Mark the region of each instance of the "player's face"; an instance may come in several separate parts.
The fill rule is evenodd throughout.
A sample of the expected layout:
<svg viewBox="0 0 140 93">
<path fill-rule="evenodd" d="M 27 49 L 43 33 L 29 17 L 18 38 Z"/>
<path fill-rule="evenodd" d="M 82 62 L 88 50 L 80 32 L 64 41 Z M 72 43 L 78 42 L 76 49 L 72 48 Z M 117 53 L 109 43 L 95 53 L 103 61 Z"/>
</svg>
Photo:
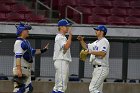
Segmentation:
<svg viewBox="0 0 140 93">
<path fill-rule="evenodd" d="M 67 26 L 63 26 L 63 30 L 66 34 L 69 30 L 69 27 Z"/>
<path fill-rule="evenodd" d="M 23 32 L 22 30 L 22 34 L 24 37 L 28 37 L 29 35 L 29 31 L 28 30 L 24 30 Z"/>
<path fill-rule="evenodd" d="M 99 30 L 96 30 L 96 36 L 99 37 L 104 37 L 104 32 Z"/>
<path fill-rule="evenodd" d="M 99 37 L 101 35 L 101 31 L 100 30 L 96 30 L 95 32 L 97 37 Z"/>
</svg>

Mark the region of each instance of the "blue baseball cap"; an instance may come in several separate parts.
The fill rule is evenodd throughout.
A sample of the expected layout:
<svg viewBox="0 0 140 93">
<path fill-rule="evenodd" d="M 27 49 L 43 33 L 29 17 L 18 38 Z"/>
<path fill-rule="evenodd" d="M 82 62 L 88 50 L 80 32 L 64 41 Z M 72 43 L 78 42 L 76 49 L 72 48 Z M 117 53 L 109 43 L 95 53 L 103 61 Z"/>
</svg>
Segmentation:
<svg viewBox="0 0 140 93">
<path fill-rule="evenodd" d="M 66 19 L 62 19 L 58 22 L 58 26 L 70 26 L 71 25 Z"/>
<path fill-rule="evenodd" d="M 99 25 L 95 28 L 92 29 L 97 30 L 99 30 L 104 32 L 107 33 L 107 28 L 103 25 Z"/>
<path fill-rule="evenodd" d="M 30 25 L 19 22 L 21 23 L 17 26 L 16 25 L 17 30 L 16 35 L 20 35 L 21 34 L 23 30 L 31 30 L 32 28 Z"/>
</svg>

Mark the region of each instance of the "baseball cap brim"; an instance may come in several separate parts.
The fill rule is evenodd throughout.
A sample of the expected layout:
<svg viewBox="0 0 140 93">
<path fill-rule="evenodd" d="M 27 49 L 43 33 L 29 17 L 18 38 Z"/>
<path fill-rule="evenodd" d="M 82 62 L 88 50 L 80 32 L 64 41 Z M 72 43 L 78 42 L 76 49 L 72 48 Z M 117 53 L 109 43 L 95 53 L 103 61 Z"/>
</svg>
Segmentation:
<svg viewBox="0 0 140 93">
<path fill-rule="evenodd" d="M 29 25 L 27 26 L 25 26 L 24 30 L 31 30 L 33 28 Z"/>
<path fill-rule="evenodd" d="M 92 28 L 95 30 L 100 30 L 97 26 L 96 28 Z"/>
<path fill-rule="evenodd" d="M 71 24 L 69 23 L 65 24 L 61 24 L 57 26 L 71 26 Z"/>
</svg>

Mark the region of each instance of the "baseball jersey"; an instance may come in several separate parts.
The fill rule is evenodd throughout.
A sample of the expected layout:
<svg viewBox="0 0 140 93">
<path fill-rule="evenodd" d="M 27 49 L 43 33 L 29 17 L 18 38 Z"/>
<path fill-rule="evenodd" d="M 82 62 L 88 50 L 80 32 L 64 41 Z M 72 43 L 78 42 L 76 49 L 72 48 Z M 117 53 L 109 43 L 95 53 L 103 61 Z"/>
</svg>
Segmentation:
<svg viewBox="0 0 140 93">
<path fill-rule="evenodd" d="M 19 37 L 18 37 L 16 41 L 15 40 L 14 49 L 15 56 L 14 59 L 14 67 L 16 67 L 16 58 L 21 58 L 21 66 L 26 67 L 30 67 L 32 62 L 33 62 L 33 55 L 35 54 L 36 50 L 32 48 L 28 40 L 23 39 Z"/>
<path fill-rule="evenodd" d="M 67 38 L 63 35 L 59 33 L 60 34 L 57 34 L 55 38 L 54 51 L 53 59 L 54 61 L 60 59 L 61 60 L 65 60 L 71 62 L 72 61 L 71 57 L 70 48 L 68 50 L 64 50 L 64 45 L 66 44 L 67 40 Z"/>
<path fill-rule="evenodd" d="M 97 51 L 102 51 L 106 53 L 105 57 L 103 58 L 102 58 L 99 56 L 95 56 L 94 59 L 94 63 L 92 64 L 98 65 L 109 66 L 109 57 L 110 45 L 108 40 L 104 37 L 102 39 L 98 40 L 95 41 L 95 42 L 88 44 L 87 45 L 89 51 L 94 51 L 92 50 Z"/>
</svg>

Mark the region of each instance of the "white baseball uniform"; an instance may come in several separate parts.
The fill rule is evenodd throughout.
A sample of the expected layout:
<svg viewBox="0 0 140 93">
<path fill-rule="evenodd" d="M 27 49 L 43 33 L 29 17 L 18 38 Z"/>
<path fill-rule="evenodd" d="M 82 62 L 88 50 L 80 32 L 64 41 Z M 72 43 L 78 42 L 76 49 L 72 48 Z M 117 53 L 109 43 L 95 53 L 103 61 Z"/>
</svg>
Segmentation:
<svg viewBox="0 0 140 93">
<path fill-rule="evenodd" d="M 14 84 L 14 88 L 13 92 L 20 93 L 26 93 L 32 88 L 31 79 L 31 71 L 32 57 L 35 53 L 36 50 L 32 48 L 31 49 L 30 43 L 26 40 L 19 37 L 18 37 L 16 41 L 15 40 L 14 49 L 15 56 L 14 59 L 13 74 L 15 77 L 17 74 L 16 59 L 17 58 L 21 58 L 21 62 L 22 74 L 26 75 L 27 76 L 27 80 L 25 80 L 25 82 L 23 86 L 19 88 L 17 88 L 18 85 L 15 81 Z"/>
<path fill-rule="evenodd" d="M 102 93 L 103 83 L 105 79 L 109 73 L 109 57 L 110 45 L 108 41 L 105 37 L 101 38 L 103 39 L 97 40 L 94 42 L 90 44 L 87 44 L 87 46 L 90 52 L 91 51 L 102 51 L 106 53 L 106 54 L 104 58 L 102 58 L 99 56 L 94 56 L 96 57 L 91 56 L 91 58 L 90 58 L 94 66 L 94 70 L 92 74 L 92 78 L 91 82 L 89 86 L 89 89 L 90 93 Z"/>
<path fill-rule="evenodd" d="M 55 38 L 54 51 L 53 59 L 54 61 L 54 66 L 56 71 L 55 76 L 55 85 L 53 89 L 53 91 L 57 92 L 59 91 L 63 93 L 63 91 L 64 93 L 67 87 L 68 78 L 69 74 L 69 62 L 73 61 L 72 60 L 71 58 L 70 47 L 68 50 L 64 50 L 64 45 L 66 44 L 67 38 L 63 35 L 60 33 L 58 34 L 57 34 Z"/>
</svg>

